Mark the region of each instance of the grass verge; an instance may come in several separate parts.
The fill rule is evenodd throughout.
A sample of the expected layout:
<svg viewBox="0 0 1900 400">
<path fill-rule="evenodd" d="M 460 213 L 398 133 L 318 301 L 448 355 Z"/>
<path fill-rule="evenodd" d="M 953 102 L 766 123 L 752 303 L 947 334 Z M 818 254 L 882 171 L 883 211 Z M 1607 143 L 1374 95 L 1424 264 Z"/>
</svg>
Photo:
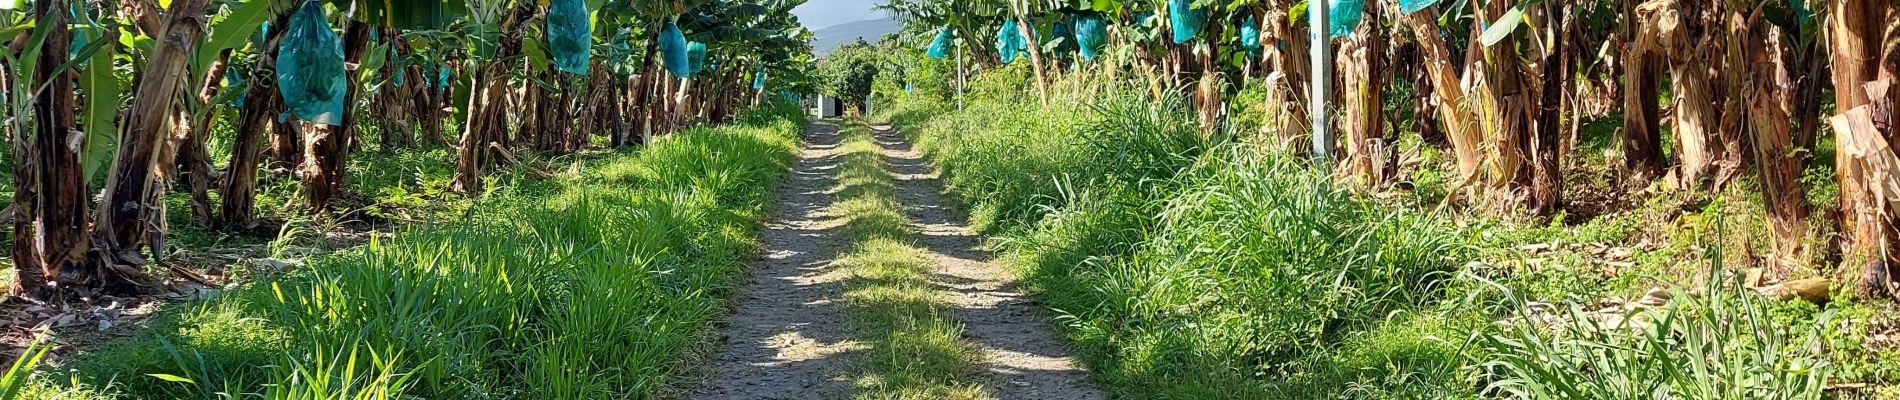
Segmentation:
<svg viewBox="0 0 1900 400">
<path fill-rule="evenodd" d="M 42 386 L 88 387 L 94 398 L 519 398 L 586 399 L 648 396 L 665 389 L 721 310 L 746 256 L 757 248 L 752 238 L 772 188 L 789 164 L 804 119 L 795 106 L 755 109 L 733 125 L 691 129 L 640 148 L 581 161 L 575 174 L 482 197 L 453 222 L 411 229 L 359 248 L 314 259 L 309 268 L 287 271 L 160 318 L 155 335 L 106 344 L 71 358 L 67 379 L 44 379 Z"/>
<path fill-rule="evenodd" d="M 1614 315 L 1664 320 L 1640 330 L 1590 322 L 1607 314 L 1556 315 L 1519 296 L 1524 286 L 1547 288 L 1535 299 L 1580 307 L 1604 297 L 1581 295 L 1588 285 L 1546 285 L 1537 274 L 1485 264 L 1496 253 L 1523 253 L 1497 239 L 1523 234 L 1509 224 L 1457 224 L 1474 218 L 1395 199 L 1375 197 L 1332 182 L 1331 174 L 1272 146 L 1232 142 L 1233 132 L 1200 132 L 1182 100 L 1166 91 L 1129 90 L 1083 71 L 1051 86 L 1062 88 L 1043 105 L 1020 91 L 1028 82 L 1022 71 L 1006 67 L 976 78 L 960 112 L 928 93 L 906 97 L 885 112 L 933 158 L 978 228 L 993 235 L 1007 263 L 1019 269 L 1032 292 L 1057 311 L 1072 347 L 1113 397 L 1153 399 L 1248 398 L 1440 399 L 1516 394 L 1530 398 L 1747 398 L 1771 392 L 1782 398 L 1817 398 L 1838 366 L 1823 361 L 1858 352 L 1821 340 L 1834 328 L 1827 311 L 1745 303 L 1740 292 L 1717 286 L 1682 292 L 1666 307 L 1617 311 Z M 1720 251 L 1683 251 L 1675 256 L 1652 251 L 1679 274 L 1720 277 Z M 1573 323 L 1526 325 L 1540 316 Z M 1720 235 L 1684 239 L 1688 249 Z"/>
</svg>

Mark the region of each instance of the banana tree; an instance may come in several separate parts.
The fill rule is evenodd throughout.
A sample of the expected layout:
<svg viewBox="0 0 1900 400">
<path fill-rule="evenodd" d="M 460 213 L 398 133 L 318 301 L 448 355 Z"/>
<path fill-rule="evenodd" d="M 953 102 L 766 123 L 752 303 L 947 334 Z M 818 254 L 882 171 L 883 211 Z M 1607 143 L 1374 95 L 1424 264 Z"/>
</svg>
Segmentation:
<svg viewBox="0 0 1900 400">
<path fill-rule="evenodd" d="M 94 272 L 104 279 L 138 275 L 150 259 L 138 250 L 149 243 L 153 257 L 165 254 L 163 239 L 165 169 L 160 164 L 173 162 L 172 158 L 160 157 L 168 147 L 170 132 L 166 128 L 173 120 L 178 94 L 189 76 L 189 63 L 204 31 L 204 11 L 208 0 L 183 0 L 165 11 L 163 37 L 155 37 L 154 50 L 149 55 L 124 122 L 120 124 L 119 145 L 109 174 L 94 228 L 95 242 L 103 247 L 96 252 L 102 265 Z"/>
<path fill-rule="evenodd" d="M 65 78 L 74 58 L 67 50 L 74 39 L 68 23 L 72 2 L 59 0 L 34 1 L 31 15 L 8 15 L 10 38 L 29 33 L 22 46 L 3 48 L 6 67 L 7 130 L 14 139 L 15 190 L 14 201 L 18 208 L 12 251 L 16 276 L 11 292 L 28 298 L 51 299 L 58 295 L 62 287 L 100 282 L 87 237 L 89 199 L 83 161 L 86 137 L 64 134 L 79 131 L 73 110 L 78 108 L 73 81 Z"/>
<path fill-rule="evenodd" d="M 1895 6 L 1886 0 L 1834 0 L 1825 2 L 1827 48 L 1830 56 L 1836 115 L 1830 118 L 1837 145 L 1836 174 L 1841 193 L 1840 207 L 1843 236 L 1842 257 L 1848 267 L 1844 271 L 1864 271 L 1859 290 L 1864 296 L 1888 292 L 1897 265 L 1894 215 L 1885 204 L 1895 194 L 1884 190 L 1895 179 L 1890 162 L 1894 157 L 1886 143 L 1894 137 L 1890 115 L 1900 91 L 1892 90 L 1890 77 L 1900 74 L 1891 60 L 1899 50 L 1883 45 L 1892 41 L 1887 18 Z"/>
<path fill-rule="evenodd" d="M 191 133 L 190 114 L 178 114 L 180 97 L 202 100 L 203 89 L 190 96 L 177 96 L 202 71 L 215 68 L 211 59 L 241 42 L 259 5 L 229 4 L 230 12 L 207 15 L 208 0 L 175 2 L 166 10 L 146 2 L 129 3 L 133 22 L 128 24 L 106 14 L 94 19 L 86 9 L 71 1 L 36 2 L 32 25 L 13 19 L 13 31 L 32 30 L 30 45 L 18 53 L 7 51 L 11 92 L 27 96 L 10 96 L 9 111 L 31 110 L 31 114 L 15 113 L 16 156 L 21 158 L 16 203 L 21 211 L 15 249 L 20 292 L 42 299 L 57 295 L 61 288 L 94 286 L 125 293 L 148 281 L 143 268 L 165 252 L 163 194 L 173 172 L 173 150 Z M 115 46 L 133 42 L 145 57 L 134 61 L 140 72 L 124 121 L 115 121 L 123 93 L 115 76 Z M 89 218 L 86 199 L 89 178 L 109 162 L 110 166 L 104 185 L 102 206 Z M 80 69 L 77 89 L 69 79 L 46 79 Z M 74 93 L 83 92 L 87 101 L 84 108 L 76 107 Z M 82 135 L 41 135 L 34 132 L 86 132 Z M 217 33 L 207 35 L 207 20 L 215 20 Z M 76 32 L 65 21 L 69 18 L 81 22 Z M 38 85 L 16 86 L 37 80 Z M 170 129 L 175 123 L 188 128 Z M 143 38 L 163 32 L 163 37 Z"/>
<path fill-rule="evenodd" d="M 907 30 L 914 32 L 932 31 L 941 34 L 948 32 L 952 41 L 949 45 L 953 45 L 957 72 L 956 77 L 957 99 L 960 108 L 966 79 L 969 74 L 965 59 L 970 56 L 977 60 L 992 59 L 986 44 L 994 42 L 975 39 L 985 37 L 982 29 L 993 18 L 994 8 L 979 7 L 978 2 L 969 0 L 888 0 L 876 7 L 904 22 Z"/>
<path fill-rule="evenodd" d="M 520 56 L 526 27 L 534 11 L 534 3 L 509 0 L 476 0 L 467 2 L 467 30 L 462 33 L 468 57 L 464 70 L 471 71 L 468 101 L 465 108 L 464 129 L 459 141 L 456 171 L 450 189 L 463 193 L 479 193 L 483 187 L 482 179 L 505 135 L 507 83 L 511 62 L 506 62 Z"/>
</svg>

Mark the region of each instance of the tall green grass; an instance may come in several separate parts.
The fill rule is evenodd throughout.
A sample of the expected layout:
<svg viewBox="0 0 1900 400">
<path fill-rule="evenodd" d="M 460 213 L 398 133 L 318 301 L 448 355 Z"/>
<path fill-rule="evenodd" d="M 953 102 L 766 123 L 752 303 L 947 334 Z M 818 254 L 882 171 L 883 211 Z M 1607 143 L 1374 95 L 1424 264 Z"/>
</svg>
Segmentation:
<svg viewBox="0 0 1900 400">
<path fill-rule="evenodd" d="M 775 182 L 788 166 L 805 120 L 794 105 L 754 110 L 734 125 L 697 128 L 660 139 L 648 146 L 581 161 L 579 174 L 506 189 L 482 198 L 455 221 L 414 229 L 312 262 L 309 266 L 225 294 L 161 322 L 157 335 L 104 346 L 74 361 L 76 379 L 139 398 L 518 398 L 585 399 L 653 396 L 690 368 L 681 361 L 705 338 L 708 322 L 720 315 L 745 259 L 756 248 L 752 236 Z"/>
<path fill-rule="evenodd" d="M 1664 398 L 1750 398 L 1778 387 L 1787 398 L 1806 398 L 1816 390 L 1811 341 L 1791 343 L 1734 320 L 1764 323 L 1735 305 L 1735 295 L 1684 303 L 1674 322 L 1647 339 L 1666 348 L 1641 350 L 1626 346 L 1644 340 L 1552 332 L 1545 327 L 1496 323 L 1526 311 L 1480 277 L 1497 270 L 1473 267 L 1486 233 L 1451 224 L 1452 215 L 1378 201 L 1333 183 L 1331 174 L 1273 146 L 1235 143 L 1224 129 L 1203 137 L 1178 97 L 1129 91 L 1082 71 L 1053 86 L 1064 88 L 1043 107 L 1031 95 L 975 92 L 961 112 L 930 104 L 895 107 L 891 119 L 911 133 L 946 173 L 950 187 L 1045 304 L 1056 310 L 1074 347 L 1109 392 L 1119 397 L 1152 399 L 1277 398 L 1441 399 L 1501 396 L 1524 398 L 1628 398 L 1586 388 L 1568 395 L 1550 389 L 1565 380 L 1604 384 L 1618 379 L 1667 389 Z M 1641 375 L 1638 371 L 1569 372 L 1640 366 L 1609 364 L 1613 360 L 1682 366 L 1672 374 Z M 978 79 L 975 88 L 1008 87 L 1016 76 L 1008 68 Z M 1723 368 L 1736 363 L 1762 363 L 1761 367 Z M 1704 357 L 1726 358 L 1722 363 L 1694 362 Z"/>
<path fill-rule="evenodd" d="M 1485 356 L 1473 361 L 1492 374 L 1486 391 L 1533 399 L 1621 399 L 1656 398 L 1711 399 L 1821 399 L 1836 367 L 1824 357 L 1827 327 L 1832 323 L 1832 313 L 1824 312 L 1808 327 L 1782 326 L 1768 317 L 1769 305 L 1742 286 L 1742 277 L 1715 271 L 1715 277 L 1694 291 L 1679 289 L 1669 291 L 1672 301 L 1664 307 L 1638 308 L 1610 319 L 1572 304 L 1558 312 L 1545 311 L 1543 318 L 1559 320 L 1557 328 L 1534 322 L 1504 323 L 1481 335 Z M 1523 315 L 1535 315 L 1527 305 Z"/>
</svg>

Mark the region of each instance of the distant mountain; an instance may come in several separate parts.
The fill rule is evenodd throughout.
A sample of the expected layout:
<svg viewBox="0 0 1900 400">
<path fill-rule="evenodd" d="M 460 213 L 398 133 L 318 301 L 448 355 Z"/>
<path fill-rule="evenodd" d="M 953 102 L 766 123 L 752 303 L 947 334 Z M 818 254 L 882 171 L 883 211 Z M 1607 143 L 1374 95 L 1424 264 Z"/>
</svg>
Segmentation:
<svg viewBox="0 0 1900 400">
<path fill-rule="evenodd" d="M 901 23 L 891 18 L 883 18 L 845 23 L 813 31 L 812 48 L 816 56 L 823 57 L 840 45 L 862 38 L 866 41 L 875 43 L 884 35 L 901 30 Z"/>
</svg>

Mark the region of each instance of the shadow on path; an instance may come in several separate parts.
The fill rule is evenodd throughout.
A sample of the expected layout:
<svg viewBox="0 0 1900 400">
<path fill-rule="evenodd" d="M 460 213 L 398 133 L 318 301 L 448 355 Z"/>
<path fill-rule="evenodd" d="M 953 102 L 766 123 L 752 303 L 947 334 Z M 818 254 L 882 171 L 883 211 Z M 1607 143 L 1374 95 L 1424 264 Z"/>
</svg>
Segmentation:
<svg viewBox="0 0 1900 400">
<path fill-rule="evenodd" d="M 814 123 L 805 132 L 805 143 L 792 170 L 776 192 L 776 213 L 760 232 L 764 253 L 753 264 L 734 311 L 720 333 L 726 346 L 708 360 L 709 380 L 689 397 L 708 399 L 817 399 L 845 397 L 851 388 L 842 371 L 848 353 L 864 347 L 848 339 L 841 299 L 844 288 L 841 275 L 830 272 L 829 266 L 846 247 L 835 234 L 842 222 L 825 214 L 835 197 L 827 191 L 837 184 L 839 127 L 826 123 Z"/>
<path fill-rule="evenodd" d="M 965 339 L 981 348 L 983 383 L 997 397 L 1003 399 L 1099 399 L 1103 396 L 1086 381 L 1087 374 L 1067 353 L 1065 344 L 1050 325 L 1041 307 L 1019 289 L 1013 275 L 999 265 L 988 262 L 991 255 L 981 247 L 981 238 L 967 227 L 961 214 L 949 207 L 941 192 L 943 186 L 933 168 L 919 151 L 889 126 L 873 126 L 874 136 L 883 149 L 883 161 L 896 183 L 896 194 L 915 230 L 917 243 L 935 259 L 933 282 L 964 327 Z"/>
<path fill-rule="evenodd" d="M 834 270 L 832 263 L 851 246 L 837 234 L 845 222 L 827 213 L 836 198 L 840 161 L 838 126 L 820 122 L 809 126 L 795 167 L 776 191 L 776 213 L 761 231 L 764 255 L 753 263 L 735 309 L 720 332 L 724 346 L 707 360 L 706 380 L 686 397 L 700 399 L 832 399 L 850 396 L 853 386 L 844 375 L 848 356 L 867 347 L 850 339 L 842 297 L 849 277 Z M 960 214 L 946 206 L 937 175 L 925 159 L 889 127 L 879 126 L 872 132 L 883 150 L 882 160 L 894 179 L 897 198 L 916 233 L 916 244 L 928 252 L 933 264 L 932 284 L 964 327 L 965 340 L 981 348 L 980 381 L 996 398 L 1045 400 L 1099 399 L 1103 396 L 1085 381 L 1086 373 L 1072 360 L 1041 309 L 1018 289 L 1011 274 L 988 262 L 991 255 L 980 247 L 980 238 L 966 227 Z"/>
</svg>

